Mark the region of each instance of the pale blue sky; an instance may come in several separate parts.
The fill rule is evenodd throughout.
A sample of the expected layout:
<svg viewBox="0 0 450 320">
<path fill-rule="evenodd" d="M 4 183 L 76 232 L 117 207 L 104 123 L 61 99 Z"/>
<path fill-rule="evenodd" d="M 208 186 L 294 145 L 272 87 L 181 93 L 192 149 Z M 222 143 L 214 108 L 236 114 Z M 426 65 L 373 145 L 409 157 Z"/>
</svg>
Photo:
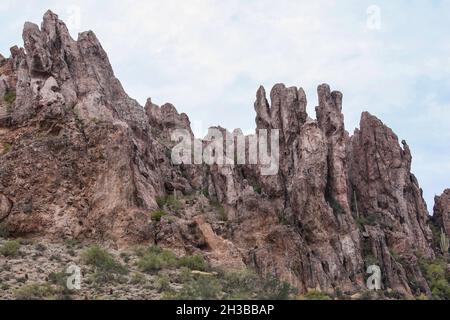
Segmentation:
<svg viewBox="0 0 450 320">
<path fill-rule="evenodd" d="M 423 187 L 429 210 L 433 208 L 433 197 L 450 185 L 450 0 L 405 0 L 387 1 L 342 0 L 290 1 L 243 0 L 192 0 L 102 1 L 0 0 L 0 22 L 1 26 L 0 51 L 3 55 L 9 55 L 9 48 L 15 44 L 22 45 L 21 34 L 24 21 L 40 22 L 44 11 L 51 9 L 67 22 L 74 38 L 78 32 L 91 29 L 96 33 L 108 53 L 116 74 L 129 94 L 144 104 L 147 97 L 151 97 L 156 104 L 171 102 L 181 111 L 187 113 L 193 123 L 201 123 L 203 128 L 219 124 L 230 129 L 239 127 L 248 132 L 254 130 L 254 117 L 253 102 L 257 88 L 262 84 L 269 90 L 277 82 L 304 87 L 309 97 L 308 113 L 314 117 L 317 84 L 325 82 L 344 93 L 344 109 L 347 129 L 350 133 L 357 126 L 361 111 L 367 110 L 380 118 L 398 134 L 399 138 L 407 140 L 413 152 L 413 170 Z M 380 10 L 379 21 L 375 12 L 367 9 L 374 4 Z"/>
</svg>

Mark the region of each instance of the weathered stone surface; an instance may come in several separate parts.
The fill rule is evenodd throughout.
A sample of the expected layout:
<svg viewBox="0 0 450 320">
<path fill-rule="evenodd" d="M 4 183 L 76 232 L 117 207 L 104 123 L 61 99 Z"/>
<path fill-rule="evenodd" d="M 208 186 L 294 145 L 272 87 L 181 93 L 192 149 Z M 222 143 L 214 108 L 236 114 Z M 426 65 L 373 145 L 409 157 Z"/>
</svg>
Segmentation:
<svg viewBox="0 0 450 320">
<path fill-rule="evenodd" d="M 433 218 L 436 226 L 443 229 L 447 236 L 450 237 L 450 189 L 446 189 L 442 195 L 435 197 L 434 213 Z"/>
<path fill-rule="evenodd" d="M 255 105 L 257 129 L 278 130 L 280 139 L 279 170 L 275 175 L 262 175 L 263 165 L 247 164 L 172 164 L 171 149 L 177 142 L 170 140 L 174 129 L 184 129 L 193 137 L 189 118 L 169 103 L 159 107 L 149 99 L 144 108 L 128 96 L 115 76 L 105 52 L 93 31 L 81 33 L 76 40 L 72 39 L 63 22 L 52 12 L 46 12 L 41 27 L 26 22 L 23 34 L 25 49 L 12 47 L 10 59 L 0 58 L 0 211 L 0 222 L 15 235 L 26 236 L 31 235 L 56 240 L 67 238 L 103 242 L 115 247 L 139 244 L 156 244 L 171 248 L 180 253 L 202 253 L 215 265 L 231 269 L 253 267 L 262 275 L 274 275 L 295 285 L 302 293 L 315 289 L 333 293 L 338 290 L 354 293 L 365 289 L 366 269 L 372 262 L 381 266 L 384 279 L 383 286 L 410 295 L 420 292 L 429 293 L 429 287 L 418 266 L 416 253 L 429 258 L 434 257 L 428 214 L 417 180 L 411 173 L 411 153 L 405 141 L 402 148 L 395 133 L 369 113 L 363 113 L 360 126 L 351 138 L 345 129 L 342 109 L 343 95 L 324 84 L 318 87 L 317 121 L 307 117 L 304 90 L 278 84 L 270 91 L 270 103 L 262 86 L 257 90 Z M 436 199 L 435 217 L 448 233 L 449 191 Z M 243 138 L 239 129 L 232 132 L 216 127 L 223 135 Z M 156 209 L 165 211 L 160 220 L 151 219 Z M 172 194 L 171 203 L 161 203 L 161 197 Z M 197 140 L 206 149 L 213 142 Z M 227 160 L 234 160 L 235 154 L 226 154 Z M 253 152 L 247 145 L 246 156 Z M 8 103 L 4 97 L 11 92 Z M 256 136 L 246 136 L 247 142 Z"/>
</svg>

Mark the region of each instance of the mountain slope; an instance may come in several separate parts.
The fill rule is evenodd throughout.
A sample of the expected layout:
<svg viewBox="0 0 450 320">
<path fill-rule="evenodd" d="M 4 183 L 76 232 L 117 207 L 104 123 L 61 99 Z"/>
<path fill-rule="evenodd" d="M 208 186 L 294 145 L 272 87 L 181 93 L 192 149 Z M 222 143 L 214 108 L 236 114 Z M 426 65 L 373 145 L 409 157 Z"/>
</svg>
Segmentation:
<svg viewBox="0 0 450 320">
<path fill-rule="evenodd" d="M 192 135 L 189 119 L 169 104 L 159 107 L 149 100 L 144 108 L 127 95 L 115 77 L 107 56 L 93 32 L 83 32 L 74 41 L 63 22 L 51 11 L 45 14 L 41 27 L 26 22 L 23 34 L 24 48 L 12 47 L 10 59 L 0 58 L 0 144 L 3 148 L 0 164 L 0 222 L 12 235 L 41 237 L 53 240 L 72 239 L 101 242 L 112 247 L 125 247 L 135 244 L 155 244 L 173 249 L 180 254 L 203 253 L 212 264 L 230 269 L 254 268 L 261 275 L 271 274 L 290 283 L 304 293 L 311 289 L 334 293 L 338 290 L 353 293 L 365 290 L 366 268 L 373 263 L 381 266 L 384 289 L 392 289 L 409 296 L 421 293 L 430 294 L 430 288 L 418 264 L 419 257 L 434 259 L 428 212 L 417 180 L 411 172 L 411 153 L 406 142 L 399 143 L 397 136 L 377 118 L 367 113 L 362 114 L 360 127 L 351 137 L 345 129 L 342 108 L 343 95 L 324 84 L 318 87 L 319 105 L 316 109 L 316 121 L 306 114 L 306 97 L 303 90 L 278 84 L 270 91 L 270 104 L 263 87 L 258 90 L 255 105 L 257 129 L 280 130 L 280 169 L 276 175 L 263 175 L 261 165 L 172 165 L 169 151 L 176 144 L 169 139 L 174 129 L 185 129 Z M 217 129 L 237 139 L 242 133 Z"/>
</svg>

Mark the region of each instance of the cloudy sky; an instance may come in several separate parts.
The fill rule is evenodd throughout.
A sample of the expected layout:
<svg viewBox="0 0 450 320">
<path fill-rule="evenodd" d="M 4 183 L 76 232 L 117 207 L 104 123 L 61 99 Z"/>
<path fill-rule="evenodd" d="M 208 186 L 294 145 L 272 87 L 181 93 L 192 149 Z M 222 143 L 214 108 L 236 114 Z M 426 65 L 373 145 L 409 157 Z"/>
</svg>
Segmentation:
<svg viewBox="0 0 450 320">
<path fill-rule="evenodd" d="M 403 139 L 407 140 L 413 152 L 413 169 L 423 187 L 429 210 L 432 210 L 434 196 L 450 185 L 450 0 L 398 0 L 394 1 L 328 0 L 305 1 L 301 0 L 218 0 L 66 1 L 0 0 L 0 21 L 2 33 L 0 40 L 0 53 L 7 56 L 12 45 L 22 45 L 21 34 L 24 21 L 40 22 L 44 11 L 51 9 L 67 22 L 73 37 L 79 32 L 91 29 L 95 32 L 108 53 L 116 74 L 129 94 L 143 104 L 149 96 L 158 104 L 171 102 L 181 111 L 189 115 L 198 134 L 209 126 L 219 124 L 230 129 L 239 127 L 248 132 L 254 129 L 254 115 L 253 104 L 257 88 L 262 84 L 268 91 L 276 83 L 282 82 L 289 86 L 302 86 L 308 93 L 310 115 L 314 117 L 314 108 L 317 103 L 316 90 L 318 83 L 329 83 L 333 89 L 344 92 L 344 108 L 347 129 L 351 132 L 358 126 L 360 113 L 366 110 L 379 117 Z"/>
</svg>

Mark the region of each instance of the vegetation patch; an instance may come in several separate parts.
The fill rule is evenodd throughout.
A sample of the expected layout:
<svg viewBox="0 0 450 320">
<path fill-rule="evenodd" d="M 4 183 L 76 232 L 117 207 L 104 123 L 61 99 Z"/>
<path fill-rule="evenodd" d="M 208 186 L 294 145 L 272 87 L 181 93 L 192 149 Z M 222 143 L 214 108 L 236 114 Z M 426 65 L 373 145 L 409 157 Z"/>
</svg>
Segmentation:
<svg viewBox="0 0 450 320">
<path fill-rule="evenodd" d="M 16 98 L 16 92 L 14 91 L 7 91 L 4 97 L 4 101 L 9 105 L 11 105 L 15 102 Z"/>
<path fill-rule="evenodd" d="M 160 222 L 162 217 L 166 216 L 167 214 L 167 212 L 161 209 L 160 209 L 151 213 L 151 218 L 153 221 Z"/>
<path fill-rule="evenodd" d="M 311 290 L 313 291 L 309 291 L 307 294 L 300 296 L 299 300 L 333 300 L 331 296 L 327 294 L 316 290 Z"/>
<path fill-rule="evenodd" d="M 208 267 L 208 265 L 204 259 L 201 255 L 194 255 L 192 256 L 186 256 L 179 259 L 178 266 L 183 267 L 185 267 L 191 270 L 203 271 L 207 271 Z"/>
<path fill-rule="evenodd" d="M 345 212 L 345 211 L 336 199 L 334 199 L 334 197 L 330 195 L 326 195 L 326 200 L 330 207 L 332 208 L 335 215 L 344 214 Z"/>
<path fill-rule="evenodd" d="M 370 226 L 374 226 L 377 225 L 378 221 L 378 217 L 377 214 L 372 213 L 368 213 L 370 214 L 363 215 L 357 218 L 356 217 L 356 222 L 360 228 L 361 229 L 363 229 L 366 225 Z"/>
<path fill-rule="evenodd" d="M 21 248 L 20 242 L 19 242 L 15 240 L 9 240 L 11 241 L 6 241 L 0 248 L 0 255 L 2 255 L 6 257 L 15 257 L 19 255 L 20 251 L 20 246 Z"/>
<path fill-rule="evenodd" d="M 98 272 L 116 274 L 125 274 L 128 272 L 127 268 L 115 260 L 115 258 L 109 253 L 103 249 L 98 246 L 92 246 L 84 251 L 82 254 L 82 260 L 86 265 L 90 265 L 96 268 Z"/>
<path fill-rule="evenodd" d="M 8 154 L 10 151 L 11 153 L 12 145 L 8 143 L 3 143 L 3 149 L 1 153 L 2 156 Z"/>
<path fill-rule="evenodd" d="M 176 195 L 169 195 L 167 196 L 158 197 L 157 196 L 156 201 L 160 209 L 166 209 L 176 211 L 181 210 L 182 206 L 181 202 L 174 196 Z"/>
<path fill-rule="evenodd" d="M 433 299 L 442 300 L 450 300 L 450 282 L 449 284 L 450 277 L 450 273 L 447 267 L 446 261 L 442 259 L 437 259 L 432 261 L 421 259 L 420 264 L 421 269 L 430 286 L 432 293 Z"/>
<path fill-rule="evenodd" d="M 57 291 L 54 287 L 49 284 L 33 284 L 25 286 L 18 289 L 14 292 L 14 295 L 17 300 L 46 300 L 54 298 L 57 293 Z"/>
<path fill-rule="evenodd" d="M 261 278 L 255 273 L 249 270 L 243 270 L 240 272 L 225 272 L 221 271 L 217 273 L 190 273 L 184 272 L 183 279 L 184 281 L 182 289 L 177 292 L 169 292 L 164 295 L 164 299 L 185 300 L 202 300 L 215 299 L 238 300 L 286 300 L 294 298 L 297 293 L 296 289 L 272 276 Z"/>
<path fill-rule="evenodd" d="M 174 253 L 168 250 L 164 250 L 158 247 L 153 246 L 143 253 L 142 256 L 138 262 L 138 266 L 141 271 L 149 273 L 155 272 L 164 269 L 170 268 L 174 268 L 178 266 L 178 260 Z"/>
</svg>

